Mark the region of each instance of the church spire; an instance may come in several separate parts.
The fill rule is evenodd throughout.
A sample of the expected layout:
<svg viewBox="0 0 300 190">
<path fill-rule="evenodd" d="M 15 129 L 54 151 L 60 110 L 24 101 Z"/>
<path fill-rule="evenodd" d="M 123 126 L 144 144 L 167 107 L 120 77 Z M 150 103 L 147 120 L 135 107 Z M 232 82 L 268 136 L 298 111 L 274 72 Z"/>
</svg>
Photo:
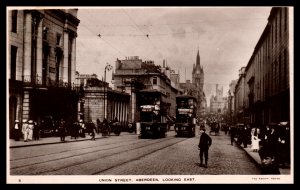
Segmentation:
<svg viewBox="0 0 300 190">
<path fill-rule="evenodd" d="M 199 50 L 199 46 L 198 49 L 196 61 L 196 65 L 200 65 L 200 59 Z"/>
</svg>

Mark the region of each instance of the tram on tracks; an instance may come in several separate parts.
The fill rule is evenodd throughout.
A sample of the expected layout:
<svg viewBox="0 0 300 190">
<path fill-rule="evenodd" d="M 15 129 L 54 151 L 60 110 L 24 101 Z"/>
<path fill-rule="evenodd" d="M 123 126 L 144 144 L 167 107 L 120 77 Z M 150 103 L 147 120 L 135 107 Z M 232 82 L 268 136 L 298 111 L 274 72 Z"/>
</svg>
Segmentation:
<svg viewBox="0 0 300 190">
<path fill-rule="evenodd" d="M 190 137 L 194 137 L 195 135 L 196 120 L 197 106 L 197 100 L 195 97 L 187 95 L 176 96 L 176 118 L 175 127 L 176 137 L 185 136 Z"/>
<path fill-rule="evenodd" d="M 139 113 L 140 127 L 140 138 L 162 138 L 166 137 L 167 127 L 167 111 L 170 104 L 164 101 L 166 95 L 159 91 L 155 90 L 142 90 L 138 92 L 137 97 L 139 110 L 140 114 Z"/>
</svg>

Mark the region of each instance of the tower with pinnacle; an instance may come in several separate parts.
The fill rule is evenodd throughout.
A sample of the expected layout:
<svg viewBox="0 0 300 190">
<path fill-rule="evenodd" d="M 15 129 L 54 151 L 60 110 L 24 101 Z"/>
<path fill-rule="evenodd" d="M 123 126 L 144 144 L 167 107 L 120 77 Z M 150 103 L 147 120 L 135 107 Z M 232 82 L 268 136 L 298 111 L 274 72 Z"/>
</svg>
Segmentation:
<svg viewBox="0 0 300 190">
<path fill-rule="evenodd" d="M 198 50 L 196 60 L 196 66 L 195 64 L 193 65 L 192 78 L 192 83 L 196 85 L 196 87 L 201 89 L 201 91 L 203 90 L 204 80 L 204 75 L 203 68 L 200 64 L 200 59 L 199 48 Z"/>
</svg>

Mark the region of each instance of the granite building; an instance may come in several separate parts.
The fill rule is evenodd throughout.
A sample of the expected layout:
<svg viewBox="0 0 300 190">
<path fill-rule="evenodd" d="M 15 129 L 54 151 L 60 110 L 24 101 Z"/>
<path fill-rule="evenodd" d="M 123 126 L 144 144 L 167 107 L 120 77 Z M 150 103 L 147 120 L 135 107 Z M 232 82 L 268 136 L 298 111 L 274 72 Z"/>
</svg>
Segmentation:
<svg viewBox="0 0 300 190">
<path fill-rule="evenodd" d="M 163 101 L 167 103 L 168 106 L 167 113 L 170 116 L 175 116 L 176 96 L 180 94 L 181 92 L 176 86 L 174 82 L 170 80 L 171 74 L 171 69 L 165 65 L 165 61 L 163 61 L 163 66 L 155 65 L 153 61 L 143 61 L 137 56 L 131 56 L 133 57 L 128 57 L 124 60 L 117 59 L 115 67 L 115 71 L 113 75 L 114 90 L 125 92 L 130 94 L 130 100 L 128 116 L 130 122 L 137 122 L 139 119 L 139 115 L 137 107 L 137 93 L 142 90 L 158 91 L 162 93 Z"/>
<path fill-rule="evenodd" d="M 249 114 L 249 122 L 256 124 L 258 126 L 262 126 L 271 123 L 277 123 L 283 121 L 290 121 L 290 81 L 291 77 L 290 66 L 294 64 L 290 62 L 289 48 L 291 36 L 289 34 L 290 20 L 289 7 L 273 7 L 268 18 L 268 22 L 256 45 L 253 53 L 246 67 L 243 75 L 240 75 L 236 88 L 236 96 L 239 88 L 240 89 L 243 85 L 245 89 L 244 95 L 245 101 L 243 111 Z M 238 101 L 240 97 L 235 97 L 235 100 Z"/>
<path fill-rule="evenodd" d="M 56 119 L 64 119 L 71 122 L 72 120 L 76 119 L 77 111 L 78 92 L 75 86 L 76 56 L 76 48 L 77 28 L 80 22 L 77 17 L 77 9 L 46 9 L 14 10 L 10 9 L 7 13 L 8 19 L 7 27 L 8 31 L 8 54 L 7 71 L 9 83 L 9 125 L 11 130 L 15 119 L 23 120 L 24 119 L 31 119 L 39 122 L 45 116 L 50 116 Z"/>
</svg>

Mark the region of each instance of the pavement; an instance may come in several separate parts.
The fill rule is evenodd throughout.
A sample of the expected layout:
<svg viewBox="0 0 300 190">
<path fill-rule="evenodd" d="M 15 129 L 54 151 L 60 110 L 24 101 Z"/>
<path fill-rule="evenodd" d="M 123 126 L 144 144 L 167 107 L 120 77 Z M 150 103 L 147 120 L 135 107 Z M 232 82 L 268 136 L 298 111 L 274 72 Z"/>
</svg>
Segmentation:
<svg viewBox="0 0 300 190">
<path fill-rule="evenodd" d="M 251 145 L 248 145 L 247 148 L 245 148 L 242 146 L 239 147 L 243 149 L 244 149 L 244 150 L 248 155 L 248 156 L 252 158 L 253 160 L 257 165 L 257 166 L 261 167 L 261 160 L 259 155 L 258 152 L 253 152 L 252 148 L 251 150 Z M 291 174 L 290 167 L 285 167 L 287 168 L 279 168 L 280 172 L 280 174 L 286 175 L 290 175 Z M 235 142 L 237 142 L 237 139 L 236 137 Z M 238 143 L 236 143 L 238 146 L 239 146 Z"/>
</svg>

